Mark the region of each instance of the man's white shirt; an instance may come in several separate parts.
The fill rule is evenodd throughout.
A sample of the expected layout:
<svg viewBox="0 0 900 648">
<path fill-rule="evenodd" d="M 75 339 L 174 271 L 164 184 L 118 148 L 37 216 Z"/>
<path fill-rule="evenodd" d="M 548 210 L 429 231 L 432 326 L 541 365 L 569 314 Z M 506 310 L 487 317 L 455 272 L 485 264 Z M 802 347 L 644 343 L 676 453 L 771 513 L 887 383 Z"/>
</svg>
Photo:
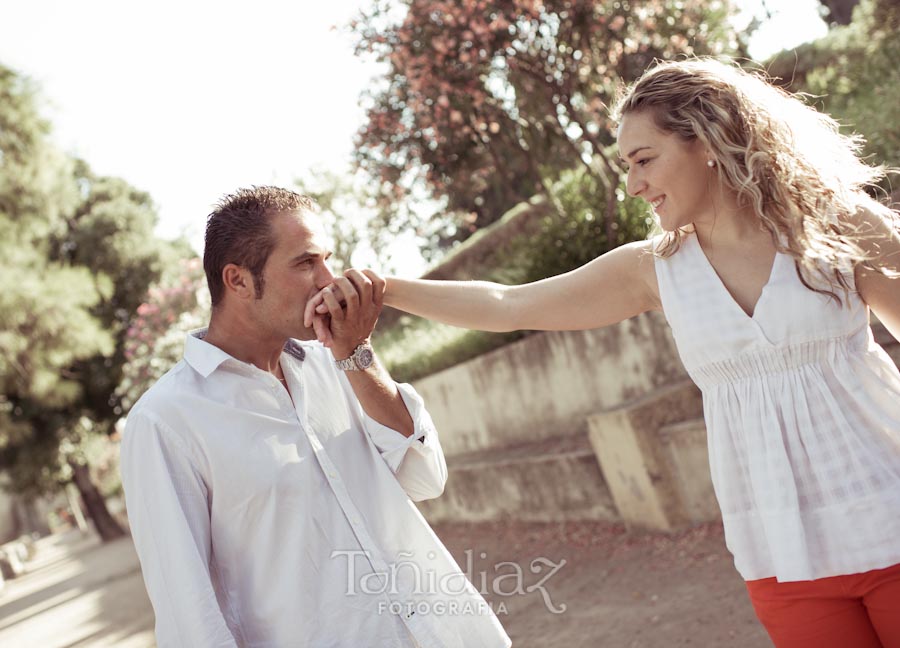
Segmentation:
<svg viewBox="0 0 900 648">
<path fill-rule="evenodd" d="M 121 468 L 130 524 L 155 616 L 158 646 L 328 647 L 443 648 L 507 647 L 511 643 L 498 620 L 412 503 L 440 495 L 447 477 L 446 464 L 434 426 L 418 394 L 410 385 L 397 385 L 416 428 L 409 438 L 374 421 L 363 411 L 345 375 L 336 369 L 329 351 L 316 342 L 289 341 L 280 359 L 290 394 L 273 375 L 234 358 L 202 340 L 203 330 L 187 336 L 184 358 L 140 399 L 128 416 L 121 452 Z"/>
</svg>

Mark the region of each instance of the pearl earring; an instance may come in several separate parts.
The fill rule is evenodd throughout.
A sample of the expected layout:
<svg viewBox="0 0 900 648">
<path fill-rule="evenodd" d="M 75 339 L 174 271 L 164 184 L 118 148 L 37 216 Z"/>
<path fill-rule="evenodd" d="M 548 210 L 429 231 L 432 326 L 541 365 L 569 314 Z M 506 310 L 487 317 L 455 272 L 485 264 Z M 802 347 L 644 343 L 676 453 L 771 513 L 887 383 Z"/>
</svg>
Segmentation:
<svg viewBox="0 0 900 648">
<path fill-rule="evenodd" d="M 710 158 L 707 162 L 707 166 L 711 168 L 713 168 L 715 165 L 715 161 L 711 159 Z"/>
</svg>

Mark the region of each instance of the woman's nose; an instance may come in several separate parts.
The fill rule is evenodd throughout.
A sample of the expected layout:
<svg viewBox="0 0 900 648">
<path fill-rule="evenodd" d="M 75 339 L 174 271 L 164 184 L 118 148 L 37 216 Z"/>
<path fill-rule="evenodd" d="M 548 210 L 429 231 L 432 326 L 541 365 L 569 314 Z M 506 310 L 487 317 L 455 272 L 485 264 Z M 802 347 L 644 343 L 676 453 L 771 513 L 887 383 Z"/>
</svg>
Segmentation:
<svg viewBox="0 0 900 648">
<path fill-rule="evenodd" d="M 645 183 L 637 177 L 639 175 L 631 168 L 628 172 L 626 179 L 626 191 L 629 196 L 636 197 L 645 189 L 646 183 Z"/>
</svg>

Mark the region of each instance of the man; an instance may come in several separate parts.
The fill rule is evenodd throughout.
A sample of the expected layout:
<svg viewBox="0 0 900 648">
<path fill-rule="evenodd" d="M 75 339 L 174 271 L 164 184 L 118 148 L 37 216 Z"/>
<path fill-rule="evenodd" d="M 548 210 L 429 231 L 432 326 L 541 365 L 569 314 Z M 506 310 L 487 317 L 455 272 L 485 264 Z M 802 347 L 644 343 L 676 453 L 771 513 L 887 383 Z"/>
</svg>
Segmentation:
<svg viewBox="0 0 900 648">
<path fill-rule="evenodd" d="M 203 261 L 214 307 L 208 329 L 187 336 L 184 359 L 145 394 L 129 414 L 122 445 L 122 475 L 133 536 L 156 617 L 156 636 L 160 647 L 252 646 L 257 647 L 499 647 L 511 645 L 498 621 L 411 502 L 440 496 L 446 479 L 446 465 L 436 432 L 418 394 L 408 385 L 396 385 L 374 357 L 368 341 L 382 306 L 383 282 L 376 275 L 352 270 L 335 278 L 326 265 L 329 256 L 309 198 L 275 187 L 257 187 L 226 197 L 208 219 Z M 331 348 L 322 347 L 302 321 L 307 299 L 328 285 L 328 311 L 315 325 L 328 327 Z"/>
</svg>

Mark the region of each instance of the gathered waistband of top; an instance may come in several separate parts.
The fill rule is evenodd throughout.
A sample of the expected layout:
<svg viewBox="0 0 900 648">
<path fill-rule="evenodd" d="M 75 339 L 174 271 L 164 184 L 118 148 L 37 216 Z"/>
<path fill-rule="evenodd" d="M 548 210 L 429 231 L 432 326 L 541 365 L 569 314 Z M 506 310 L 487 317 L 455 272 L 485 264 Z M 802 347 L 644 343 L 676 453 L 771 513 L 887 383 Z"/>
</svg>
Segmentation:
<svg viewBox="0 0 900 648">
<path fill-rule="evenodd" d="M 831 361 L 862 353 L 867 347 L 867 336 L 864 329 L 860 332 L 836 338 L 821 339 L 795 344 L 755 350 L 730 358 L 694 367 L 688 369 L 688 373 L 700 388 L 790 371 L 808 365 Z"/>
</svg>

